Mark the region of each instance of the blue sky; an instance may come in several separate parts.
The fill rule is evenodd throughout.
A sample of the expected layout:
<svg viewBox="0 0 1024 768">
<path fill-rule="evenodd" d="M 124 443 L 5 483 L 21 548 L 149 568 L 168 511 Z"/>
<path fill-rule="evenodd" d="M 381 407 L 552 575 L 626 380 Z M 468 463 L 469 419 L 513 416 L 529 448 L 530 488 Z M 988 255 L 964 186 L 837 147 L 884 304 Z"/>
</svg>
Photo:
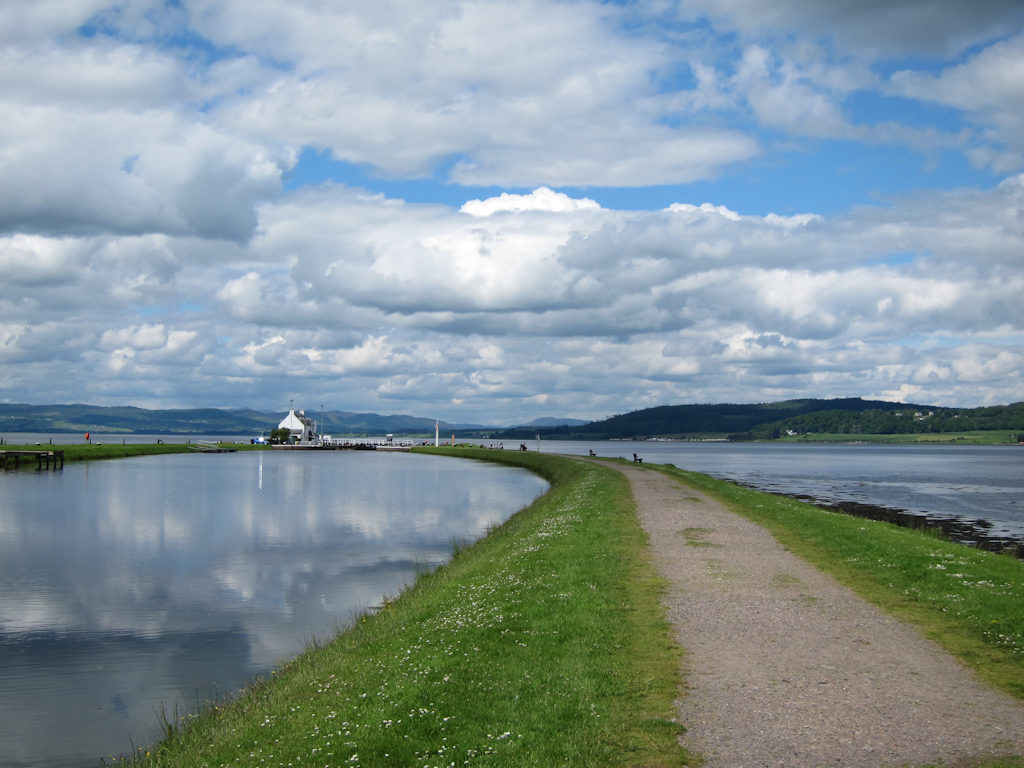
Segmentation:
<svg viewBox="0 0 1024 768">
<path fill-rule="evenodd" d="M 883 145 L 866 149 L 858 142 L 825 140 L 745 162 L 740 167 L 725 169 L 717 177 L 679 185 L 657 185 L 637 187 L 559 187 L 559 191 L 574 197 L 589 197 L 605 207 L 620 210 L 658 210 L 681 200 L 726 200 L 739 212 L 751 215 L 813 211 L 825 214 L 841 212 L 857 204 L 884 204 L 887 198 L 921 189 L 953 189 L 964 186 L 992 186 L 1003 178 L 987 169 L 971 167 L 961 153 L 946 150 L 929 157 L 902 147 Z M 445 164 L 427 178 L 390 178 L 375 174 L 372 168 L 334 160 L 328 152 L 306 148 L 284 179 L 284 189 L 291 190 L 332 181 L 415 203 L 440 203 L 458 208 L 466 200 L 499 195 L 503 192 L 530 194 L 530 187 L 465 186 L 447 181 Z"/>
<path fill-rule="evenodd" d="M 503 424 L 552 415 L 590 419 L 661 404 L 854 396 L 966 407 L 1022 399 L 1024 251 L 1024 9 L 1019 2 L 666 0 L 640 2 L 453 0 L 357 5 L 268 0 L 256 6 L 237 0 L 42 0 L 0 6 L 0 102 L 7 117 L 0 138 L 0 400 L 283 409 L 292 400 L 337 408 Z"/>
</svg>

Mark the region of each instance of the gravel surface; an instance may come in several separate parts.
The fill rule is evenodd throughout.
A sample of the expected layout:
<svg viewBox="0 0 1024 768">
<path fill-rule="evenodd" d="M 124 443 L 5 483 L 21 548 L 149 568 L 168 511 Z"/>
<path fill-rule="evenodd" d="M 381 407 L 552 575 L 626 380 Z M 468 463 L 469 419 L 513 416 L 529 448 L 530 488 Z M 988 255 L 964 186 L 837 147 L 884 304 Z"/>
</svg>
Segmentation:
<svg viewBox="0 0 1024 768">
<path fill-rule="evenodd" d="M 726 510 L 724 506 L 656 471 L 628 467 L 622 469 L 631 482 L 641 521 L 649 534 L 656 565 L 671 585 L 665 599 L 669 619 L 685 652 L 685 690 L 679 704 L 679 718 L 686 728 L 685 745 L 704 756 L 706 768 L 751 768 L 758 766 L 875 768 L 936 763 L 951 765 L 973 756 L 1024 754 L 1024 704 L 982 683 L 949 654 L 908 625 L 889 616 L 785 549 L 764 529 Z"/>
</svg>

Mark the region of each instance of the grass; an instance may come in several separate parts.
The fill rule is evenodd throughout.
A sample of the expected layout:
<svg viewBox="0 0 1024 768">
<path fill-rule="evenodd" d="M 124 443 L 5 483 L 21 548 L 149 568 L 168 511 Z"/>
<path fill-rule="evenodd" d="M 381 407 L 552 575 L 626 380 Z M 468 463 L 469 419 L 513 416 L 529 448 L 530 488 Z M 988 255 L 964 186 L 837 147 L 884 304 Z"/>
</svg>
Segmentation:
<svg viewBox="0 0 1024 768">
<path fill-rule="evenodd" d="M 188 452 L 194 449 L 186 444 L 95 444 L 78 443 L 74 444 L 41 444 L 12 445 L 4 443 L 0 450 L 18 451 L 63 450 L 65 462 L 113 459 L 139 456 Z M 246 444 L 220 444 L 221 447 L 242 450 L 262 449 L 266 446 L 257 446 Z M 28 468 L 35 468 L 28 462 L 24 462 L 22 466 Z"/>
<path fill-rule="evenodd" d="M 357 617 L 354 626 L 252 685 L 231 702 L 211 705 L 205 713 L 168 723 L 166 740 L 135 758 L 140 764 L 160 766 L 299 765 L 426 766 L 680 766 L 700 763 L 677 745 L 683 727 L 673 721 L 681 652 L 672 641 L 659 601 L 665 586 L 651 568 L 626 481 L 617 471 L 579 461 L 533 453 L 441 448 L 446 455 L 497 460 L 529 468 L 550 480 L 551 491 L 472 547 L 457 549 L 450 564 L 420 577 L 415 584 L 376 613 Z M 944 541 L 934 535 L 845 515 L 668 466 L 650 465 L 724 502 L 732 510 L 767 527 L 785 545 L 895 615 L 912 622 L 994 684 L 1024 699 L 1024 562 Z M 1024 768 L 1020 755 L 956 764 L 960 768 Z M 694 547 L 706 546 L 702 528 L 678 531 Z"/>
<path fill-rule="evenodd" d="M 415 584 L 376 613 L 359 617 L 352 628 L 273 672 L 271 680 L 258 681 L 231 702 L 175 724 L 161 744 L 136 756 L 140 764 L 163 766 L 466 766 L 678 766 L 695 763 L 677 744 L 682 728 L 672 720 L 680 682 L 680 651 L 672 640 L 659 599 L 665 586 L 651 567 L 627 481 L 620 473 L 582 461 L 539 454 L 468 449 L 441 449 L 446 455 L 493 459 L 531 469 L 550 481 L 550 491 L 471 547 L 457 550 L 450 563 L 418 578 Z"/>
<path fill-rule="evenodd" d="M 945 444 L 964 445 L 968 444 L 995 445 L 1017 444 L 1020 430 L 977 430 L 963 433 L 912 433 L 890 434 L 851 434 L 829 433 L 810 433 L 794 436 L 777 438 L 774 442 L 846 442 L 896 444 Z"/>
<path fill-rule="evenodd" d="M 731 510 L 766 527 L 784 546 L 856 590 L 859 594 L 893 614 L 911 622 L 977 672 L 982 679 L 1024 700 L 1024 561 L 1005 555 L 982 551 L 941 539 L 935 534 L 829 511 L 808 503 L 755 490 L 666 465 L 657 468 L 725 503 Z"/>
</svg>

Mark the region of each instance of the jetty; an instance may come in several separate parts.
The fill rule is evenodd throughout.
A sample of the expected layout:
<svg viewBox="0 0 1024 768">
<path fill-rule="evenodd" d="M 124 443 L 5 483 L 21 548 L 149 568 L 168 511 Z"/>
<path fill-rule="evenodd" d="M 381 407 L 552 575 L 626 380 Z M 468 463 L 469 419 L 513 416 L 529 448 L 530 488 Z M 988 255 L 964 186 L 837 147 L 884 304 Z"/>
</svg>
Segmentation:
<svg viewBox="0 0 1024 768">
<path fill-rule="evenodd" d="M 237 449 L 224 447 L 214 441 L 199 440 L 194 444 L 189 443 L 189 449 L 205 453 L 230 453 L 237 452 Z"/>
<path fill-rule="evenodd" d="M 272 449 L 277 450 L 300 451 L 381 451 L 408 452 L 412 449 L 412 444 L 398 444 L 368 441 L 360 442 L 323 440 L 319 442 L 272 445 Z"/>
<path fill-rule="evenodd" d="M 386 434 L 384 438 L 363 438 L 341 439 L 320 433 L 322 426 L 306 415 L 304 410 L 291 407 L 288 413 L 271 435 L 287 430 L 287 442 L 272 442 L 273 449 L 310 451 L 365 450 L 405 452 L 411 450 L 412 442 L 396 443 L 393 432 Z"/>
<path fill-rule="evenodd" d="M 34 458 L 37 462 L 37 469 L 63 469 L 64 461 L 64 450 L 0 450 L 0 468 L 6 469 L 10 467 L 18 470 L 22 461 L 29 461 Z"/>
</svg>

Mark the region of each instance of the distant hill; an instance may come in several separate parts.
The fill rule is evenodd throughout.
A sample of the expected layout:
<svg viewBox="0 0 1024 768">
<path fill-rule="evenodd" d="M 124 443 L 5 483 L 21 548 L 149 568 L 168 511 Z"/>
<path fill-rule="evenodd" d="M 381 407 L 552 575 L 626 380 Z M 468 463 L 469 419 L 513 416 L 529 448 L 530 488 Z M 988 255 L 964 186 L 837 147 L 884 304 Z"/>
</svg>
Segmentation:
<svg viewBox="0 0 1024 768">
<path fill-rule="evenodd" d="M 935 434 L 992 430 L 1024 430 L 1024 402 L 1002 406 L 990 406 L 967 409 L 902 405 L 898 408 L 877 409 L 872 407 L 858 412 L 829 409 L 787 418 L 781 421 L 757 427 L 752 431 L 752 438 L 771 439 L 790 434 L 824 433 L 850 435 L 865 434 L 883 435 L 890 434 Z"/>
<path fill-rule="evenodd" d="M 258 435 L 277 427 L 286 411 L 265 412 L 248 409 L 227 410 L 215 409 L 145 409 L 128 406 L 107 407 L 79 404 L 57 405 L 0 404 L 0 432 L 164 434 L 231 435 Z M 340 411 L 307 411 L 307 415 L 319 423 L 321 433 L 341 435 L 432 434 L 434 430 L 434 419 L 400 415 L 386 415 Z M 455 432 L 488 428 L 478 425 L 452 424 L 441 421 L 441 431 Z"/>
<path fill-rule="evenodd" d="M 788 433 L 829 432 L 844 434 L 886 434 L 932 432 L 954 432 L 968 430 L 1024 430 L 1024 402 L 1010 405 L 960 409 L 854 398 L 834 399 L 800 399 L 758 404 L 709 404 L 662 406 L 641 410 L 578 426 L 564 426 L 536 429 L 516 428 L 494 435 L 504 439 L 523 439 L 538 431 L 544 436 L 557 439 L 616 439 L 713 435 L 729 436 L 733 439 L 772 439 Z"/>
<path fill-rule="evenodd" d="M 403 434 L 434 434 L 435 419 L 405 415 L 383 415 L 372 413 L 358 413 L 342 411 L 324 411 L 322 415 L 323 421 L 322 434 L 382 435 L 386 433 Z M 488 426 L 473 424 L 453 423 L 439 421 L 440 432 L 461 432 L 494 429 Z M 321 414 L 307 410 L 307 416 L 319 420 Z"/>
<path fill-rule="evenodd" d="M 272 416 L 254 411 L 230 411 L 213 409 L 151 410 L 127 406 L 108 407 L 81 404 L 57 405 L 0 404 L 0 432 L 108 433 L 199 434 L 259 434 L 265 429 L 276 427 L 283 415 L 271 424 Z"/>
<path fill-rule="evenodd" d="M 578 426 L 564 426 L 541 429 L 541 434 L 554 438 L 583 439 L 624 439 L 636 437 L 684 437 L 688 435 L 748 435 L 756 428 L 801 415 L 827 410 L 846 412 L 901 410 L 928 408 L 923 406 L 853 398 L 836 399 L 803 399 L 757 404 L 702 404 L 661 406 L 632 412 Z M 508 439 L 529 437 L 530 433 L 521 428 L 513 428 L 495 436 Z"/>
<path fill-rule="evenodd" d="M 585 420 L 567 418 L 547 417 L 541 417 L 519 426 L 532 428 L 543 427 L 579 426 L 590 423 Z"/>
<path fill-rule="evenodd" d="M 756 404 L 707 404 L 662 406 L 626 413 L 595 422 L 547 417 L 509 429 L 472 424 L 440 423 L 441 434 L 506 439 L 531 438 L 538 433 L 549 438 L 589 440 L 720 435 L 740 439 L 770 439 L 790 433 L 827 432 L 846 434 L 882 434 L 1004 429 L 1024 431 L 1024 403 L 966 409 L 957 409 L 854 398 L 834 399 L 804 399 Z M 270 431 L 287 415 L 285 411 L 266 412 L 248 409 L 146 409 L 124 406 L 0 404 L 0 432 L 165 434 L 228 435 L 256 436 Z M 321 432 L 335 436 L 433 435 L 434 419 L 406 415 L 307 410 L 307 415 L 319 424 Z"/>
</svg>

